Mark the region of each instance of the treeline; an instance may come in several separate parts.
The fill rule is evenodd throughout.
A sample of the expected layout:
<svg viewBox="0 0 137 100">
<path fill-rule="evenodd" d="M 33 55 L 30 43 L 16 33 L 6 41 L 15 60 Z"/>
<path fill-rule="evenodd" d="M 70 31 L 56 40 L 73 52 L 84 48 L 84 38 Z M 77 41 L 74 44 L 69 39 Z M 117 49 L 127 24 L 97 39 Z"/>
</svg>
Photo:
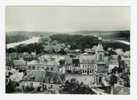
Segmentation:
<svg viewBox="0 0 137 100">
<path fill-rule="evenodd" d="M 52 34 L 54 33 L 48 32 L 36 32 L 22 31 L 12 31 L 10 32 L 6 32 L 6 43 L 11 43 L 24 41 L 31 38 L 32 37 L 38 37 L 39 36 L 44 37 L 48 37 Z"/>
<path fill-rule="evenodd" d="M 6 43 L 10 43 L 23 41 L 35 36 L 47 37 L 51 36 L 51 38 L 60 40 L 60 41 L 64 42 L 64 40 L 60 38 L 66 38 L 64 39 L 76 41 L 78 40 L 78 41 L 82 39 L 82 40 L 86 38 L 86 39 L 90 39 L 90 41 L 88 40 L 86 41 L 92 42 L 92 38 L 93 40 L 94 41 L 94 37 L 95 39 L 94 35 L 97 35 L 101 32 L 97 31 L 79 31 L 66 34 L 68 33 L 64 33 L 64 34 L 53 32 L 37 32 L 21 31 L 12 31 L 10 32 L 6 32 Z M 130 41 L 130 31 L 102 31 L 101 34 L 102 32 L 102 37 L 105 39 L 120 39 L 128 41 Z M 72 34 L 76 34 L 77 35 L 72 35 Z M 78 39 L 74 38 L 77 37 L 78 37 Z M 87 44 L 86 47 L 89 47 Z M 72 41 L 68 41 L 70 42 Z M 93 41 L 93 45 L 94 43 Z M 75 45 L 74 43 L 73 45 Z M 54 34 L 56 35 L 53 35 Z M 74 40 L 75 39 L 77 40 Z"/>
<path fill-rule="evenodd" d="M 79 35 L 75 35 L 61 34 L 56 34 L 49 37 L 53 40 L 56 40 L 67 45 L 71 45 L 71 49 L 81 49 L 90 48 L 94 45 L 97 45 L 98 43 L 98 39 L 96 37 L 92 36 L 87 36 Z"/>
<path fill-rule="evenodd" d="M 15 35 L 6 35 L 6 43 L 12 43 L 22 41 L 29 39 L 29 37 L 23 34 L 19 34 Z"/>
<path fill-rule="evenodd" d="M 50 40 L 49 40 L 46 38 L 41 38 L 41 42 L 25 45 L 22 44 L 22 45 L 17 46 L 13 48 L 7 49 L 7 52 L 11 53 L 12 52 L 36 52 L 37 54 L 45 52 L 43 53 L 63 53 L 63 54 L 69 51 L 70 50 L 81 49 L 79 50 L 84 51 L 84 49 L 91 48 L 89 49 L 93 48 L 93 47 L 98 45 L 98 41 L 97 37 L 91 36 L 76 35 L 60 34 L 50 35 Z M 119 42 L 109 41 L 103 41 L 103 46 L 106 51 L 109 48 L 116 49 L 120 49 L 120 48 L 124 51 L 128 51 L 130 48 L 131 47 L 127 45 Z"/>
<path fill-rule="evenodd" d="M 98 38 L 90 35 L 89 36 L 77 35 L 60 34 L 56 34 L 49 37 L 53 40 L 56 40 L 62 43 L 64 43 L 68 45 L 71 45 L 71 49 L 79 49 L 83 50 L 81 49 L 91 48 L 95 45 L 98 45 Z M 103 41 L 103 46 L 106 51 L 108 47 L 109 48 L 113 48 L 114 49 L 121 48 L 125 51 L 130 49 L 131 48 L 127 45 L 122 43 L 111 41 L 107 42 L 109 41 Z"/>
<path fill-rule="evenodd" d="M 51 54 L 55 53 L 58 54 L 56 53 L 60 54 L 64 54 L 62 55 L 66 54 L 67 51 L 65 51 L 65 48 L 60 47 L 56 48 L 60 50 L 58 52 L 54 49 L 51 47 L 47 46 L 43 46 L 43 44 L 41 43 L 30 43 L 32 44 L 24 45 L 19 45 L 13 48 L 6 49 L 7 54 L 8 53 L 12 53 L 17 52 L 15 53 L 20 53 L 29 52 L 27 53 L 35 52 L 37 54 L 42 54 L 44 53 Z"/>
<path fill-rule="evenodd" d="M 41 45 L 43 44 L 37 43 L 31 43 L 33 44 L 23 45 L 19 45 L 13 48 L 6 49 L 7 54 L 8 53 L 12 53 L 14 52 L 21 53 L 25 52 L 32 53 L 30 52 L 42 53 L 44 50 L 43 46 Z"/>
<path fill-rule="evenodd" d="M 130 31 L 120 31 L 118 35 L 117 36 L 117 37 L 125 39 L 126 41 L 130 41 Z"/>
</svg>

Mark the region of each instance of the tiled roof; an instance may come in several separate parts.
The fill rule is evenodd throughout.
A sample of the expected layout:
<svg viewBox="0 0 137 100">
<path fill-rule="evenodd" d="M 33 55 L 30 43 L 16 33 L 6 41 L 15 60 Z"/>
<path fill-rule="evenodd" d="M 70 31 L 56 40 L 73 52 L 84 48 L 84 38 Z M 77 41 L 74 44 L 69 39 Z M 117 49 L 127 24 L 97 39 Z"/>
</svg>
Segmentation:
<svg viewBox="0 0 137 100">
<path fill-rule="evenodd" d="M 34 61 L 28 61 L 27 64 L 29 65 L 33 64 L 37 64 L 39 62 L 36 60 L 32 60 Z"/>
<path fill-rule="evenodd" d="M 50 65 L 57 65 L 59 64 L 55 61 L 49 61 L 45 64 Z"/>
<path fill-rule="evenodd" d="M 21 66 L 26 65 L 26 62 L 23 60 L 14 60 L 13 62 L 15 66 L 18 66 L 23 65 Z"/>
<path fill-rule="evenodd" d="M 80 55 L 79 60 L 80 58 L 80 63 L 95 63 L 96 60 L 96 56 L 94 55 Z"/>
<path fill-rule="evenodd" d="M 61 79 L 59 74 L 54 72 L 47 72 L 43 70 L 33 70 L 29 72 L 23 79 L 24 81 L 28 81 L 41 82 L 49 83 L 48 79 L 49 80 L 53 79 L 51 80 L 57 80 L 61 83 L 62 80 Z"/>
<path fill-rule="evenodd" d="M 65 60 L 66 64 L 72 64 L 72 58 L 69 57 L 71 56 L 65 56 Z"/>
</svg>

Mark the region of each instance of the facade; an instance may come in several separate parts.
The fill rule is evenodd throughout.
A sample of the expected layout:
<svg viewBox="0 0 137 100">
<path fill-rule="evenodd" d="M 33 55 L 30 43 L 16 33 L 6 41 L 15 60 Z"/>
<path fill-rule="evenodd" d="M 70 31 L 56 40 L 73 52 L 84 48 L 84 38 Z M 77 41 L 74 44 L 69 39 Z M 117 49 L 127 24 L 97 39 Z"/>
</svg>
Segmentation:
<svg viewBox="0 0 137 100">
<path fill-rule="evenodd" d="M 38 90 L 39 86 L 41 89 L 40 91 L 44 92 L 44 90 L 48 91 L 49 93 L 51 89 L 56 91 L 57 93 L 60 85 L 60 83 L 61 85 L 63 81 L 62 76 L 62 75 L 58 73 L 45 71 L 41 70 L 33 70 L 31 71 L 24 77 L 23 77 L 22 81 L 21 86 L 23 89 L 24 90 L 28 87 L 32 87 L 35 89 L 33 90 Z"/>
<path fill-rule="evenodd" d="M 37 61 L 31 61 L 31 62 L 27 64 L 28 70 L 44 70 L 53 71 L 57 72 L 58 70 L 58 66 L 56 62 L 54 61 L 41 62 Z"/>
<path fill-rule="evenodd" d="M 95 69 L 96 69 L 95 56 L 96 55 L 90 55 L 84 54 L 80 56 L 80 66 L 82 74 L 83 75 L 92 75 L 93 74 Z"/>
<path fill-rule="evenodd" d="M 24 59 L 21 59 L 17 60 L 13 60 L 13 64 L 15 68 L 20 69 L 26 69 L 27 64 L 26 61 L 22 60 Z"/>
</svg>

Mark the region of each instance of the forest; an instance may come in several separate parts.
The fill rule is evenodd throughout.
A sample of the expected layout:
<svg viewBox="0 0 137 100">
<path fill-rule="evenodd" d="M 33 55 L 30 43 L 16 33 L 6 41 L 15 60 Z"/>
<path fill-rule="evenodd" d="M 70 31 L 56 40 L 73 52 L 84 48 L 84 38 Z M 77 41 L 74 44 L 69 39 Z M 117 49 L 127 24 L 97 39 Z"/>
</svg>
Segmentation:
<svg viewBox="0 0 137 100">
<path fill-rule="evenodd" d="M 51 35 L 51 36 L 47 38 L 48 37 L 41 37 L 40 41 L 38 43 L 34 43 L 26 45 L 22 44 L 23 45 L 19 45 L 14 48 L 6 49 L 8 53 L 15 52 L 20 52 L 18 53 L 25 52 L 32 52 L 36 51 L 38 54 L 41 53 L 45 52 L 46 53 L 64 53 L 69 50 L 81 49 L 79 50 L 84 51 L 86 49 L 90 48 L 90 49 L 94 47 L 95 46 L 97 46 L 98 42 L 98 38 L 90 35 L 91 36 L 76 35 L 60 34 L 54 34 L 56 35 Z M 128 45 L 114 41 L 105 41 L 104 39 L 102 45 L 103 43 L 104 50 L 107 50 L 108 48 L 117 49 L 123 49 L 125 51 L 129 50 L 130 48 Z"/>
</svg>

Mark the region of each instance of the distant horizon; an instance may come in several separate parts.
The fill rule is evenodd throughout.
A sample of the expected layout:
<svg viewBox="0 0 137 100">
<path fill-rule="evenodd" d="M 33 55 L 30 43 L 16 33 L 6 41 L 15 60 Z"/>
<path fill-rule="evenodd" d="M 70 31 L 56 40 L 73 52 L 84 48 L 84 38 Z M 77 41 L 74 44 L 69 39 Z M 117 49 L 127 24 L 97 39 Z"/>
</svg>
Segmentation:
<svg viewBox="0 0 137 100">
<path fill-rule="evenodd" d="M 125 30 L 82 30 L 76 31 L 66 32 L 62 32 L 48 31 L 34 31 L 24 30 L 20 30 L 6 31 L 7 32 L 41 32 L 54 33 L 69 33 L 82 32 L 86 31 L 87 32 L 113 32 L 126 31 L 130 31 L 130 29 L 128 30 L 129 29 Z"/>
</svg>

